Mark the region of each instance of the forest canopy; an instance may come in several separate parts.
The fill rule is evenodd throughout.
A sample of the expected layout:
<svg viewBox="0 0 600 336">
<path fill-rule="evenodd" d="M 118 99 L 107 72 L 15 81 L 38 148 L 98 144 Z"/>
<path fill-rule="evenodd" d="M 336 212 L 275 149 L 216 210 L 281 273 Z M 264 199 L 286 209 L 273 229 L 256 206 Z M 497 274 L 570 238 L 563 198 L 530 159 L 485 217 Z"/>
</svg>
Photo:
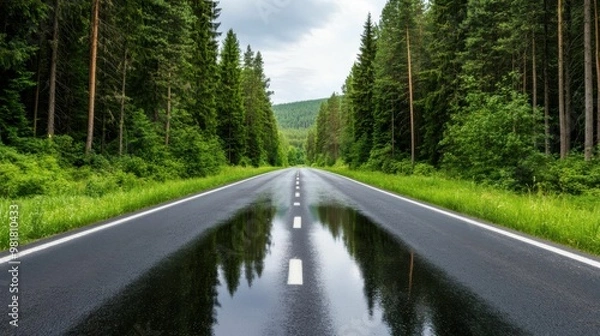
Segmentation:
<svg viewBox="0 0 600 336">
<path fill-rule="evenodd" d="M 218 1 L 206 0 L 102 0 L 10 0 L 0 2 L 0 173 L 5 196 L 13 197 L 45 192 L 44 183 L 32 180 L 44 178 L 48 170 L 58 178 L 73 180 L 78 168 L 85 167 L 134 177 L 160 180 L 204 176 L 217 172 L 222 165 L 286 165 L 287 149 L 275 122 L 262 54 L 248 46 L 243 52 L 234 31 L 220 31 Z"/>
<path fill-rule="evenodd" d="M 355 168 L 360 167 L 394 173 L 432 172 L 436 170 L 450 176 L 519 189 L 580 193 L 600 190 L 599 148 L 600 140 L 600 39 L 597 1 L 550 0 L 538 1 L 499 0 L 495 1 L 463 0 L 388 0 L 377 23 L 369 15 L 365 23 L 358 56 L 339 95 L 335 94 L 321 107 L 316 124 L 309 133 L 306 145 L 308 162 L 319 166 L 342 161 Z"/>
</svg>

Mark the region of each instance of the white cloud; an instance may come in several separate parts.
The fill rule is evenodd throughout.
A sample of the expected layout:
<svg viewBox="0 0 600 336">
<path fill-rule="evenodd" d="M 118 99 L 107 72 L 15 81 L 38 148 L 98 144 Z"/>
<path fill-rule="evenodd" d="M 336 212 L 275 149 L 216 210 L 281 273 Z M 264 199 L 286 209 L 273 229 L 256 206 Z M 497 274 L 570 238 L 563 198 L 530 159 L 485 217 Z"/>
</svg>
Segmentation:
<svg viewBox="0 0 600 336">
<path fill-rule="evenodd" d="M 327 97 L 334 92 L 340 92 L 344 81 L 357 55 L 364 23 L 370 11 L 376 23 L 386 0 L 236 0 L 229 3 L 221 2 L 223 11 L 221 16 L 222 30 L 233 28 L 237 33 L 244 51 L 247 44 L 252 45 L 253 49 L 262 51 L 265 62 L 265 71 L 271 79 L 271 88 L 275 93 L 272 101 L 279 103 Z M 260 13 L 258 5 L 266 6 L 267 11 Z"/>
</svg>

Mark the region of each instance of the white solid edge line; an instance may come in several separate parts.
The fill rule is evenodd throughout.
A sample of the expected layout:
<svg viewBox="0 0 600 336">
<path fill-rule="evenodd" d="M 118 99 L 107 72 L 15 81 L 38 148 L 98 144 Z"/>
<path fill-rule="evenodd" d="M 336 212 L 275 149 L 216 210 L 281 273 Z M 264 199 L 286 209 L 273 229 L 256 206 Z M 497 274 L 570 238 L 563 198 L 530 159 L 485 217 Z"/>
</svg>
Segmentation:
<svg viewBox="0 0 600 336">
<path fill-rule="evenodd" d="M 133 215 L 102 225 L 74 234 L 37 246 L 21 251 L 13 257 L 13 255 L 10 255 L 0 258 L 0 265 L 8 262 L 12 260 L 38 252 L 91 234 L 100 231 L 104 230 L 147 215 L 193 200 L 219 191 L 238 185 L 270 173 L 265 173 L 240 181 L 230 184 L 180 200 L 170 203 Z"/>
<path fill-rule="evenodd" d="M 295 229 L 300 229 L 302 225 L 301 224 L 301 217 L 297 216 L 295 218 L 294 216 L 293 227 Z"/>
<path fill-rule="evenodd" d="M 302 262 L 302 260 L 298 259 L 290 259 L 289 264 L 288 281 L 288 285 L 303 285 Z"/>
<path fill-rule="evenodd" d="M 539 248 L 562 256 L 588 265 L 600 269 L 600 262 L 547 244 L 510 232 L 467 218 L 450 212 L 427 205 L 389 192 L 335 173 L 327 172 L 371 189 L 399 199 L 404 201 L 427 209 L 436 212 L 440 213 L 478 227 L 519 241 Z"/>
</svg>

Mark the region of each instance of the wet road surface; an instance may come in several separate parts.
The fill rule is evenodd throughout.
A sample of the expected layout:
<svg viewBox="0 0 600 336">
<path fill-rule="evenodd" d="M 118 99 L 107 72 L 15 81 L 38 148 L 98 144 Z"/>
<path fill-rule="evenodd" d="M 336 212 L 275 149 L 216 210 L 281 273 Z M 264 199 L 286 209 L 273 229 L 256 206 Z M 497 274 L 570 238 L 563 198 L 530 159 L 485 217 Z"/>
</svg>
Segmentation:
<svg viewBox="0 0 600 336">
<path fill-rule="evenodd" d="M 30 335 L 415 335 L 597 335 L 600 328 L 600 269 L 470 225 L 462 221 L 421 208 L 331 174 L 309 169 L 289 169 L 260 177 L 135 219 L 113 227 L 22 258 L 22 317 L 19 328 L 9 327 L 7 317 L 0 329 L 1 334 Z"/>
</svg>

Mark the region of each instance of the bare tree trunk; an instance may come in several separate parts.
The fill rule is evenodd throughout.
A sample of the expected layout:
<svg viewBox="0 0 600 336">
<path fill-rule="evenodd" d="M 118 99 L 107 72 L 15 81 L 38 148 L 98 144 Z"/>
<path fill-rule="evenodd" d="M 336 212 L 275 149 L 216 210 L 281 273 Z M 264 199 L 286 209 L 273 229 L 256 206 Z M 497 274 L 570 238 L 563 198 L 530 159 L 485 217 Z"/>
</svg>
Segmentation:
<svg viewBox="0 0 600 336">
<path fill-rule="evenodd" d="M 168 75 L 167 102 L 167 110 L 165 132 L 165 145 L 169 147 L 169 135 L 170 129 L 171 109 L 171 97 L 172 99 L 171 90 L 171 75 L 170 71 Z"/>
<path fill-rule="evenodd" d="M 563 11 L 562 0 L 558 0 L 558 73 L 558 79 L 559 113 L 560 135 L 560 157 L 565 158 L 567 154 L 566 133 L 565 112 L 564 81 L 564 57 L 563 34 Z"/>
<path fill-rule="evenodd" d="M 565 124 L 565 142 L 566 150 L 565 157 L 571 152 L 571 129 L 572 127 L 571 122 L 572 110 L 571 69 L 571 0 L 565 0 L 565 16 L 564 20 L 565 28 L 564 43 L 563 47 L 566 48 L 564 52 L 564 86 L 565 108 L 564 112 Z"/>
<path fill-rule="evenodd" d="M 124 126 L 125 104 L 126 98 L 125 93 L 126 87 L 127 65 L 127 55 L 128 51 L 126 47 L 125 49 L 123 62 L 121 94 L 119 125 L 119 156 L 123 156 L 123 138 Z"/>
<path fill-rule="evenodd" d="M 39 51 L 38 50 L 37 71 L 36 86 L 34 102 L 33 121 L 33 136 L 36 137 L 37 135 L 37 126 L 39 107 L 39 99 L 41 88 L 40 90 L 41 82 L 41 61 L 42 57 L 41 52 L 41 47 Z M 41 37 L 40 40 L 44 40 Z"/>
<path fill-rule="evenodd" d="M 54 16 L 53 23 L 53 32 L 52 51 L 52 55 L 50 69 L 49 98 L 48 112 L 47 131 L 48 138 L 53 138 L 55 131 L 55 108 L 56 86 L 56 77 L 58 57 L 58 49 L 59 27 L 60 0 L 55 0 Z"/>
<path fill-rule="evenodd" d="M 549 34 L 548 29 L 548 19 L 547 15 L 548 11 L 547 0 L 544 0 L 544 62 L 543 66 L 544 78 L 544 118 L 545 148 L 545 155 L 551 155 L 550 140 L 550 129 L 549 100 L 549 82 L 548 65 L 549 51 L 548 38 Z"/>
<path fill-rule="evenodd" d="M 594 1 L 595 40 L 596 44 L 595 43 L 596 53 L 596 65 L 597 87 L 597 126 L 596 124 L 597 138 L 596 143 L 600 146 L 600 34 L 599 25 L 598 8 L 597 1 Z"/>
<path fill-rule="evenodd" d="M 525 51 L 523 54 L 523 76 L 522 80 L 523 80 L 522 86 L 522 90 L 523 94 L 527 94 L 527 71 L 528 73 L 527 64 L 527 52 L 525 49 Z"/>
<path fill-rule="evenodd" d="M 391 118 L 392 126 L 391 124 L 392 130 L 392 137 L 391 141 L 392 145 L 392 159 L 395 155 L 395 112 L 392 106 L 391 111 Z"/>
<path fill-rule="evenodd" d="M 593 124 L 594 120 L 593 91 L 592 58 L 591 33 L 591 5 L 590 0 L 584 0 L 584 61 L 585 73 L 584 77 L 585 83 L 585 133 L 584 156 L 586 161 L 590 161 L 593 153 L 594 137 L 594 129 Z"/>
<path fill-rule="evenodd" d="M 406 31 L 407 43 L 408 67 L 409 91 L 410 115 L 411 139 L 411 162 L 414 167 L 415 161 L 415 132 L 414 117 L 413 96 L 412 73 L 412 65 L 410 47 L 410 39 L 408 26 Z"/>
<path fill-rule="evenodd" d="M 94 128 L 94 117 L 96 85 L 96 65 L 98 41 L 99 13 L 100 0 L 94 0 L 93 5 L 92 31 L 91 38 L 90 66 L 89 85 L 89 100 L 88 123 L 87 139 L 86 142 L 85 153 L 89 154 L 92 148 Z"/>
<path fill-rule="evenodd" d="M 532 109 L 535 114 L 537 107 L 537 74 L 536 49 L 535 32 L 532 32 Z M 534 135 L 534 147 L 536 144 L 536 140 Z M 534 130 L 535 135 L 535 129 L 537 129 L 537 124 Z"/>
</svg>

